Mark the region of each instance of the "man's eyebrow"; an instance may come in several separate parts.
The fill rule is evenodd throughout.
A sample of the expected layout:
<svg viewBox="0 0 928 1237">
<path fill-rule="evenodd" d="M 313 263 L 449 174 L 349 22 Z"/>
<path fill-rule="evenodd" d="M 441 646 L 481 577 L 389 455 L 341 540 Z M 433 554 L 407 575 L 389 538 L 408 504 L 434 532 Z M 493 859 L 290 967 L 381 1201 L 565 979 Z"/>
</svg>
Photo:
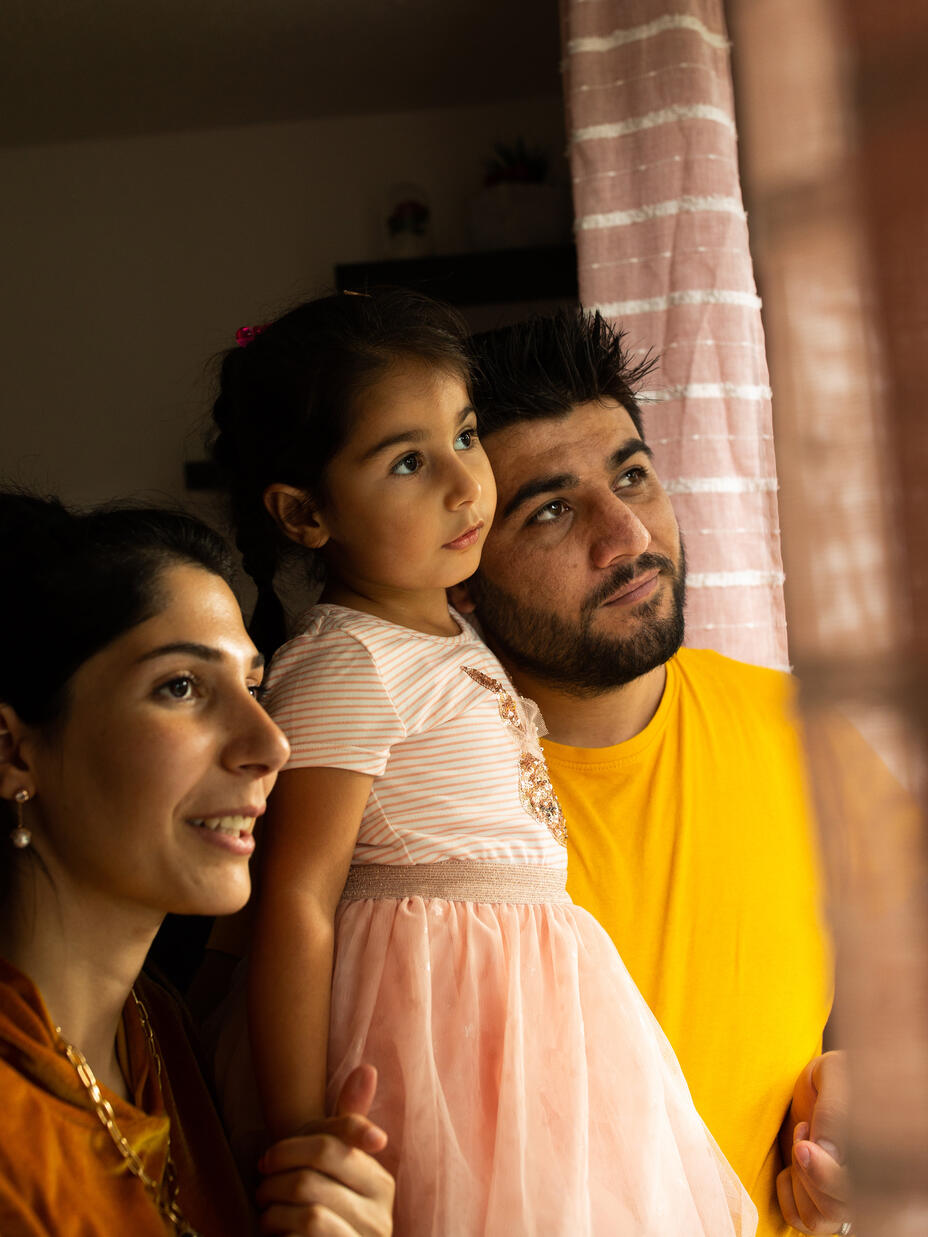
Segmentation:
<svg viewBox="0 0 928 1237">
<path fill-rule="evenodd" d="M 628 439 L 607 459 L 607 467 L 611 469 L 620 467 L 628 459 L 633 455 L 641 453 L 652 459 L 653 451 L 644 441 L 637 437 Z"/>
<path fill-rule="evenodd" d="M 388 448 L 405 442 L 414 443 L 420 442 L 427 438 L 427 432 L 421 428 L 417 428 L 395 432 L 378 441 L 365 451 L 361 457 L 361 462 L 366 462 Z M 458 415 L 456 424 L 460 425 L 468 416 L 475 412 L 473 406 L 469 404 L 462 408 Z"/>
<path fill-rule="evenodd" d="M 579 484 L 579 479 L 575 474 L 561 473 L 532 479 L 522 485 L 502 509 L 502 518 L 506 519 L 524 503 L 542 494 L 558 490 L 567 490 Z M 634 455 L 643 453 L 650 459 L 653 455 L 651 448 L 638 437 L 625 440 L 608 458 L 606 462 L 607 470 L 612 470 L 618 468 Z"/>
<path fill-rule="evenodd" d="M 141 655 L 137 660 L 137 664 L 146 662 L 164 656 L 182 654 L 213 662 L 218 662 L 224 660 L 224 654 L 217 648 L 196 642 L 178 641 L 159 646 Z M 251 669 L 257 669 L 264 665 L 265 659 L 259 652 L 252 660 Z"/>
<path fill-rule="evenodd" d="M 532 479 L 522 485 L 504 507 L 502 513 L 504 519 L 509 517 L 512 513 L 529 500 L 542 494 L 557 490 L 568 489 L 579 484 L 579 478 L 573 474 L 561 473 Z"/>
</svg>

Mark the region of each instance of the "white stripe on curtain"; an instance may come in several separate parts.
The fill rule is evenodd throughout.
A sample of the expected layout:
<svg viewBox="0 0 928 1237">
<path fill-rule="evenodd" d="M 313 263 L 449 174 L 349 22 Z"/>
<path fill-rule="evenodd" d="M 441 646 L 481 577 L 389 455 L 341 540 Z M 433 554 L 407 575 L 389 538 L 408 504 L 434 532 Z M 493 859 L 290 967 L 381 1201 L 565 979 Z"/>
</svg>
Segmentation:
<svg viewBox="0 0 928 1237">
<path fill-rule="evenodd" d="M 786 667 L 787 654 L 768 372 L 739 179 L 728 42 L 721 0 L 562 0 L 565 91 L 577 236 L 581 301 L 620 322 L 636 355 L 654 348 L 662 358 L 642 401 L 647 436 L 677 511 L 686 542 L 690 575 L 686 641 L 756 663 Z"/>
</svg>

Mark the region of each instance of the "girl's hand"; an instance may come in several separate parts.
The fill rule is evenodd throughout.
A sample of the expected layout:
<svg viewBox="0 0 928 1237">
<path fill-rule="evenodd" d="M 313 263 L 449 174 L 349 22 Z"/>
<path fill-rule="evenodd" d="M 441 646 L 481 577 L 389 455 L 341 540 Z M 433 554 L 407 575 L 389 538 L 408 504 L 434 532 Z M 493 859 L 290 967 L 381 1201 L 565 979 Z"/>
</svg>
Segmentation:
<svg viewBox="0 0 928 1237">
<path fill-rule="evenodd" d="M 285 1234 L 301 1237 L 389 1237 L 393 1230 L 392 1219 L 394 1184 L 392 1176 L 370 1156 L 384 1148 L 388 1136 L 366 1117 L 376 1090 L 377 1075 L 374 1067 L 361 1065 L 348 1076 L 339 1095 L 335 1116 L 308 1123 L 299 1134 L 273 1144 L 258 1163 L 264 1177 L 256 1196 L 260 1209 L 259 1232 L 270 1235 Z"/>
</svg>

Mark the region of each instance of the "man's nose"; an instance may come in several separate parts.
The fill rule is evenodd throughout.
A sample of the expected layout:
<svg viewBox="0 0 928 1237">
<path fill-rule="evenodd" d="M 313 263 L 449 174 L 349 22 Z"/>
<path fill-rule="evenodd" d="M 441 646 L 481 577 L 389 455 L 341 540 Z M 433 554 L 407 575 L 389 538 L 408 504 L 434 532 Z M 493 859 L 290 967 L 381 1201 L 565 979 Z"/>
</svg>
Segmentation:
<svg viewBox="0 0 928 1237">
<path fill-rule="evenodd" d="M 648 530 L 631 508 L 616 495 L 612 495 L 602 505 L 595 515 L 594 532 L 590 550 L 591 562 L 597 568 L 605 568 L 622 558 L 634 558 L 646 551 L 650 545 L 651 537 Z"/>
</svg>

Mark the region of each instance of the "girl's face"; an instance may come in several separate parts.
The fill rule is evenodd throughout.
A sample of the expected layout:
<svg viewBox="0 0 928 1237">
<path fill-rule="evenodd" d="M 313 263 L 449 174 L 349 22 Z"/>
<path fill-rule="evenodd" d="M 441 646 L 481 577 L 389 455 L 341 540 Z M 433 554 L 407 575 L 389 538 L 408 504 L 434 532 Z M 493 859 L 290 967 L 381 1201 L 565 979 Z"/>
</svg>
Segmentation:
<svg viewBox="0 0 928 1237">
<path fill-rule="evenodd" d="M 327 541 L 324 551 L 327 565 L 343 584 L 364 596 L 419 593 L 443 589 L 473 574 L 495 510 L 496 490 L 492 471 L 477 434 L 475 413 L 461 377 L 412 358 L 393 364 L 380 379 L 362 392 L 356 403 L 354 429 L 348 442 L 329 464 L 325 474 L 326 501 L 319 514 Z"/>
<path fill-rule="evenodd" d="M 250 891 L 248 860 L 254 846 L 252 829 L 289 749 L 286 740 L 255 698 L 262 676 L 261 661 L 245 632 L 236 599 L 221 578 L 193 565 L 166 567 L 159 581 L 166 604 L 155 616 L 130 629 L 81 665 L 71 679 L 66 717 L 47 735 L 27 731 L 21 746 L 35 783 L 31 823 L 34 846 L 50 875 L 60 900 L 77 893 L 94 903 L 140 907 L 155 913 L 225 914 L 242 907 Z"/>
</svg>

